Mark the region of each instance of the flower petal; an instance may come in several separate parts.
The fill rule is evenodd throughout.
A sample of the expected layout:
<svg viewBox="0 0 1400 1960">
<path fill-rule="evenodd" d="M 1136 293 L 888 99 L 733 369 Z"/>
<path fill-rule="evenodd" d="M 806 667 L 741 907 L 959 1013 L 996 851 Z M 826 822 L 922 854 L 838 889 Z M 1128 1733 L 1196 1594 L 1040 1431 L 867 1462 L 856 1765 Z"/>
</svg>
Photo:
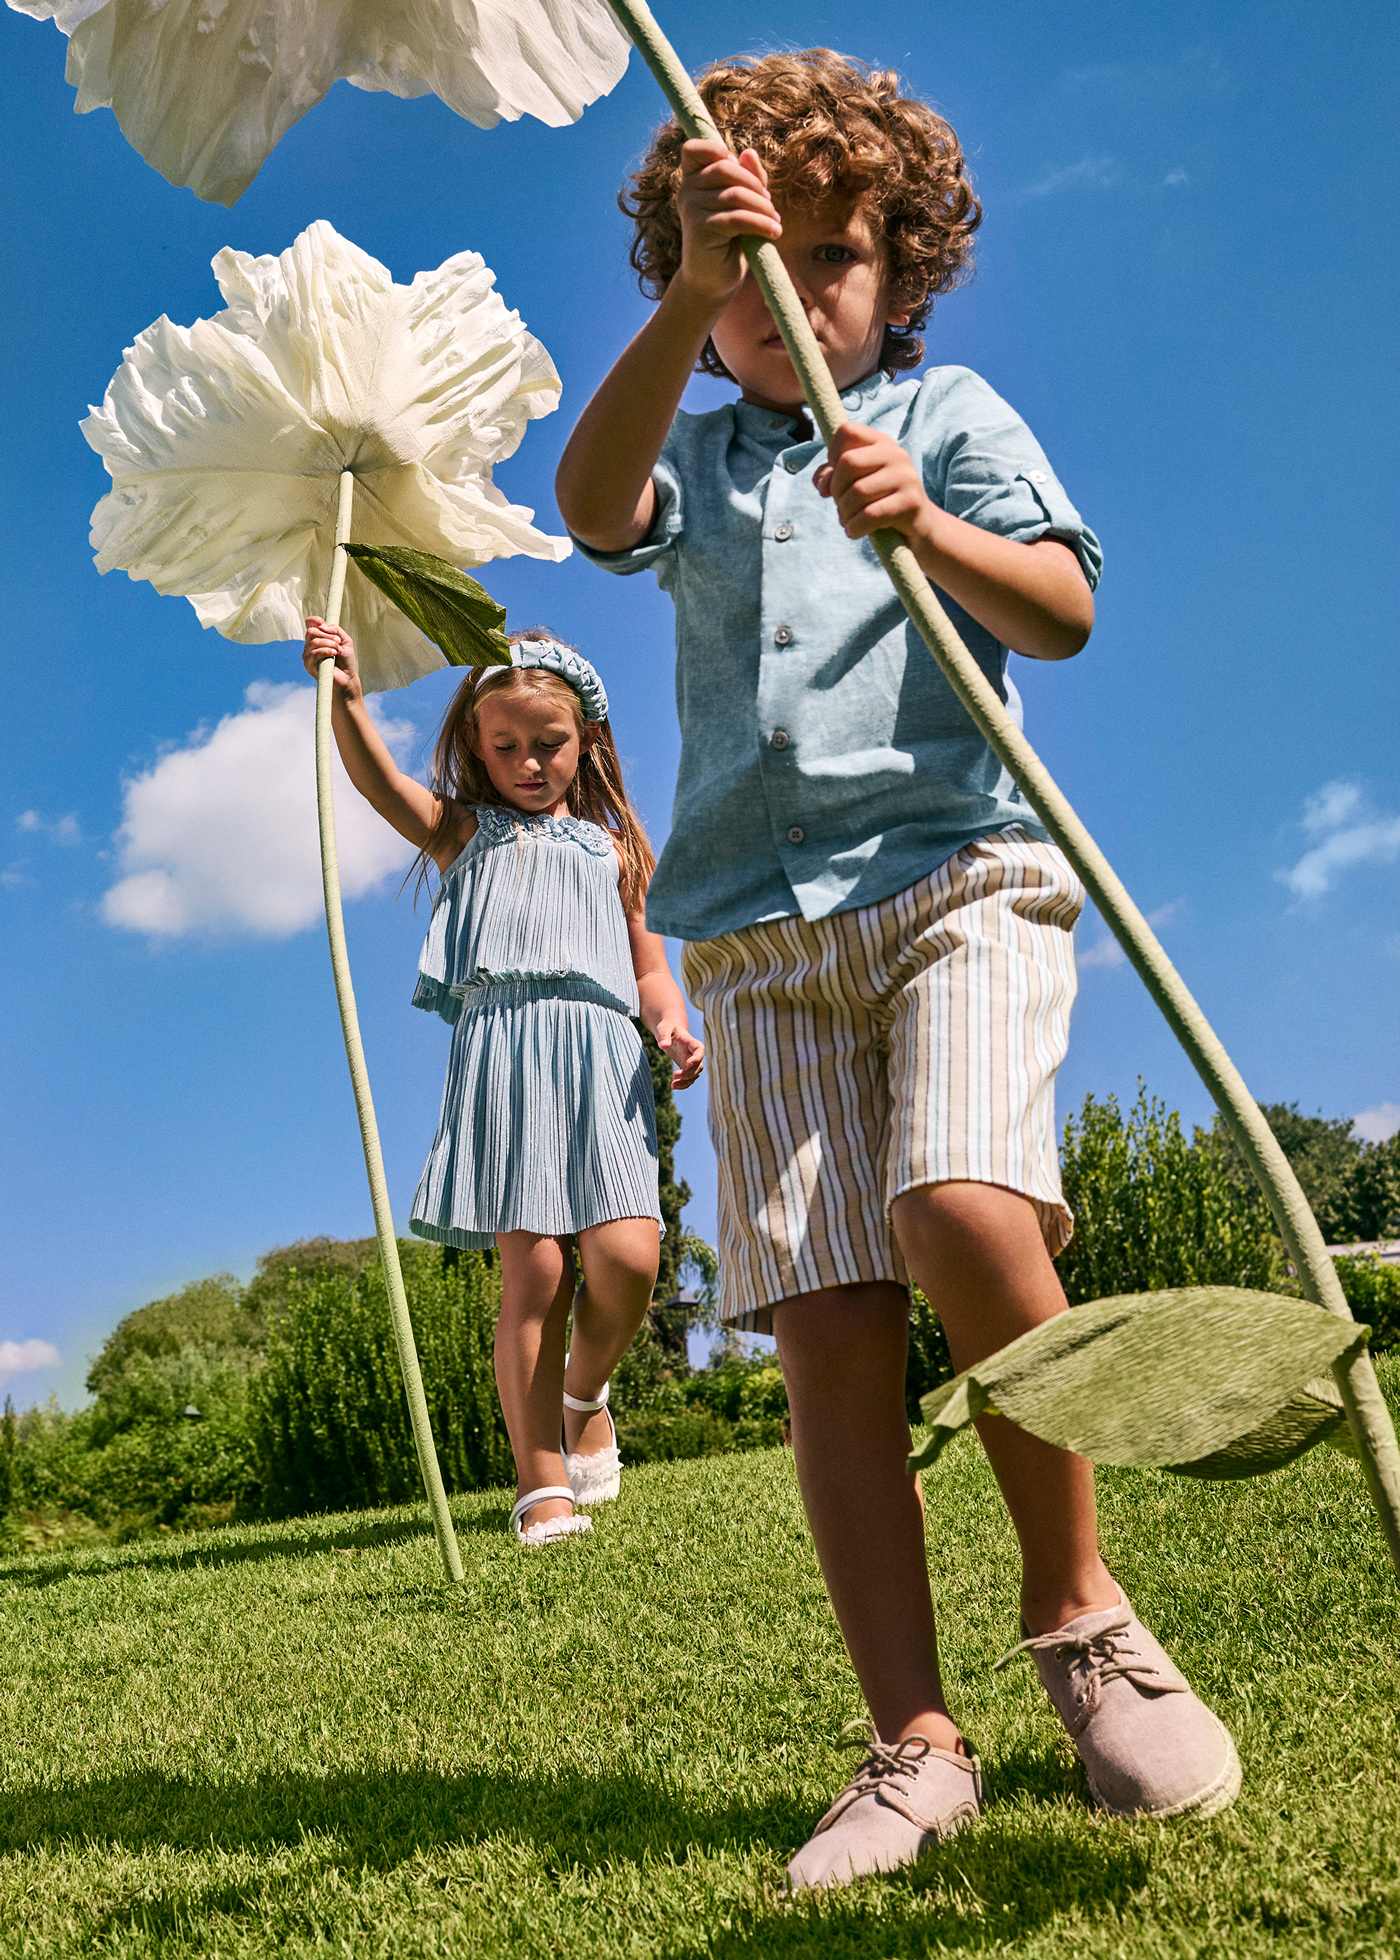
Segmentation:
<svg viewBox="0 0 1400 1960">
<path fill-rule="evenodd" d="M 515 449 L 527 421 L 556 405 L 560 382 L 547 353 L 494 291 L 494 276 L 477 254 L 463 253 L 408 286 L 396 286 L 385 268 L 322 221 L 312 225 L 282 254 L 255 257 L 225 249 L 213 263 L 227 307 L 188 329 L 162 318 L 138 337 L 82 431 L 112 475 L 113 487 L 93 513 L 92 541 L 99 570 L 120 569 L 191 601 L 202 623 L 239 642 L 300 638 L 306 613 L 323 608 L 332 566 L 339 477 L 349 467 L 355 476 L 350 538 L 359 544 L 411 546 L 465 568 L 515 553 L 556 561 L 570 552 L 569 539 L 544 534 L 489 481 L 492 463 Z M 346 622 L 362 620 L 361 671 L 368 689 L 394 686 L 445 663 L 437 649 L 352 568 L 347 581 Z"/>
<path fill-rule="evenodd" d="M 129 143 L 171 182 L 189 186 L 201 197 L 231 204 L 247 186 L 281 136 L 342 77 L 360 88 L 410 96 L 433 92 L 464 118 L 484 127 L 528 113 L 553 126 L 569 121 L 616 83 L 625 68 L 629 45 L 603 0 L 104 0 L 8 0 L 13 9 L 54 21 L 70 38 L 67 73 L 77 90 L 77 111 L 111 107 Z"/>
<path fill-rule="evenodd" d="M 387 410 L 380 378 L 386 340 L 395 352 L 397 314 L 406 289 L 396 287 L 386 267 L 321 219 L 310 225 L 280 254 L 255 257 L 226 247 L 212 260 L 213 272 L 228 306 L 213 322 L 254 343 L 308 418 L 334 439 L 342 465 L 355 464 L 367 430 L 383 424 Z"/>
<path fill-rule="evenodd" d="M 370 15 L 359 65 L 346 76 L 355 86 L 409 96 L 431 91 L 465 119 L 485 128 L 527 113 L 554 127 L 577 119 L 588 104 L 612 88 L 625 70 L 630 45 L 603 0 L 440 0 L 425 6 L 421 0 L 361 0 L 362 13 Z"/>
</svg>

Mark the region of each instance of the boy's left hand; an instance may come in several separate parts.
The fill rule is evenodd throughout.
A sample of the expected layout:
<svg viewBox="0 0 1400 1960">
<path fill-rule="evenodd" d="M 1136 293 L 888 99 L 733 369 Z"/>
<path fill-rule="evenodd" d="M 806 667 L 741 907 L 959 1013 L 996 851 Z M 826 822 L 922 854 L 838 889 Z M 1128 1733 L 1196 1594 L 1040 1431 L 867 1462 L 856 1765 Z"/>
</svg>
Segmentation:
<svg viewBox="0 0 1400 1960">
<path fill-rule="evenodd" d="M 901 533 L 911 545 L 929 538 L 937 518 L 937 509 L 926 494 L 919 471 L 906 450 L 891 437 L 858 423 L 842 424 L 830 443 L 830 460 L 815 473 L 815 486 L 822 495 L 832 497 L 847 537 L 858 539 L 883 528 Z"/>
<path fill-rule="evenodd" d="M 704 1059 L 704 1044 L 686 1029 L 677 1027 L 672 1023 L 662 1022 L 655 1031 L 655 1038 L 659 1047 L 676 1064 L 671 1083 L 672 1089 L 682 1089 L 692 1085 L 702 1071 Z"/>
</svg>

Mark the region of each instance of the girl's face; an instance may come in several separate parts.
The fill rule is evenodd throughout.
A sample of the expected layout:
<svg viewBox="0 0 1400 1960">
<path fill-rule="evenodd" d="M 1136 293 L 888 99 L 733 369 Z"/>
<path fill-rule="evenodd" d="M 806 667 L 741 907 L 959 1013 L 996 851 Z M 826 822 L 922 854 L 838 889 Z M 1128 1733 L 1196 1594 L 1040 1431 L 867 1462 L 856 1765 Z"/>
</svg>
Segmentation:
<svg viewBox="0 0 1400 1960">
<path fill-rule="evenodd" d="M 889 307 L 887 248 L 862 204 L 834 200 L 817 207 L 779 207 L 784 233 L 776 244 L 839 389 L 847 388 L 878 366 L 887 321 L 905 322 L 908 313 Z M 772 410 L 801 409 L 803 393 L 778 331 L 752 276 L 747 275 L 711 331 L 714 349 L 741 388 L 744 399 Z"/>
<path fill-rule="evenodd" d="M 578 771 L 582 750 L 594 739 L 591 729 L 580 730 L 576 715 L 549 690 L 513 689 L 487 695 L 477 707 L 474 751 L 483 763 L 495 792 L 504 803 L 530 813 L 556 815 L 567 811 L 567 793 Z"/>
</svg>

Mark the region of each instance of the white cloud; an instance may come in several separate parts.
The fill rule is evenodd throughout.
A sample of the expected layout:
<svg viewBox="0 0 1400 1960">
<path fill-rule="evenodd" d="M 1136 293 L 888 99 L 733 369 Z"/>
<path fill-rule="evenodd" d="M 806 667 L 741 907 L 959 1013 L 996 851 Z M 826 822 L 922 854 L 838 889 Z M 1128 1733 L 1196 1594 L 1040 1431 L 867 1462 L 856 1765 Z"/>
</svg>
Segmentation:
<svg viewBox="0 0 1400 1960">
<path fill-rule="evenodd" d="M 59 1365 L 61 1359 L 59 1352 L 50 1342 L 35 1338 L 17 1341 L 9 1339 L 0 1340 L 0 1383 L 21 1373 L 32 1372 Z"/>
<path fill-rule="evenodd" d="M 1400 1130 L 1400 1102 L 1383 1102 L 1357 1113 L 1352 1119 L 1355 1133 L 1362 1141 L 1374 1144 L 1384 1142 Z"/>
<path fill-rule="evenodd" d="M 1168 171 L 1163 180 L 1164 186 L 1173 188 L 1187 186 L 1190 181 L 1188 173 L 1184 168 L 1177 166 Z"/>
<path fill-rule="evenodd" d="M 1375 812 L 1361 783 L 1348 779 L 1335 779 L 1307 797 L 1299 823 L 1305 835 L 1320 840 L 1306 849 L 1293 865 L 1275 874 L 1299 899 L 1318 898 L 1327 892 L 1339 873 L 1359 865 L 1393 863 L 1400 855 L 1400 817 Z"/>
<path fill-rule="evenodd" d="M 1023 187 L 1020 193 L 1023 198 L 1036 199 L 1074 190 L 1113 188 L 1121 179 L 1121 166 L 1116 158 L 1105 155 L 1085 158 L 1071 164 L 1052 168 L 1032 183 Z"/>
<path fill-rule="evenodd" d="M 4 867 L 0 867 L 0 889 L 8 890 L 17 889 L 32 885 L 35 881 L 25 868 L 23 862 L 18 861 Z"/>
<path fill-rule="evenodd" d="M 1127 956 L 1120 944 L 1111 934 L 1105 934 L 1091 947 L 1076 956 L 1078 969 L 1114 969 L 1127 964 Z M 1169 902 L 1146 915 L 1147 923 L 1155 929 L 1168 923 L 1182 912 L 1183 901 L 1178 899 Z"/>
<path fill-rule="evenodd" d="M 225 718 L 211 731 L 201 727 L 123 788 L 123 819 L 117 835 L 119 876 L 102 897 L 99 914 L 108 925 L 164 939 L 198 936 L 286 937 L 312 925 L 323 917 L 313 766 L 314 690 L 302 685 L 260 682 L 247 688 L 244 709 Z M 333 762 L 338 851 L 345 898 L 365 896 L 412 862 L 413 851 L 352 788 L 337 755 Z M 372 704 L 376 727 L 402 766 L 416 738 L 412 723 L 389 718 Z"/>
<path fill-rule="evenodd" d="M 82 841 L 81 828 L 76 814 L 69 813 L 57 818 L 48 818 L 33 808 L 22 811 L 16 821 L 17 828 L 25 834 L 41 834 L 60 845 L 75 845 Z"/>
<path fill-rule="evenodd" d="M 1222 55 L 1206 44 L 1198 44 L 1184 49 L 1171 61 L 1135 60 L 1106 61 L 1068 66 L 1058 76 L 1060 86 L 1131 102 L 1147 97 L 1158 110 L 1166 98 L 1188 99 L 1229 94 L 1234 91 L 1234 77 Z"/>
<path fill-rule="evenodd" d="M 1301 824 L 1306 834 L 1318 835 L 1338 827 L 1356 815 L 1363 806 L 1364 794 L 1362 786 L 1354 780 L 1335 779 L 1306 798 Z"/>
</svg>

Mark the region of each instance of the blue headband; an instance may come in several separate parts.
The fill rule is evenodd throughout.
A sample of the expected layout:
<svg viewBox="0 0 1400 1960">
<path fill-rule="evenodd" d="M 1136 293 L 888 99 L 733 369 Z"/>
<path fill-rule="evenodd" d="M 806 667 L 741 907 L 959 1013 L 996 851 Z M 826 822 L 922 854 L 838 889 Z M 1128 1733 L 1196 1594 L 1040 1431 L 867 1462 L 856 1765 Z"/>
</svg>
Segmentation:
<svg viewBox="0 0 1400 1960">
<path fill-rule="evenodd" d="M 512 663 L 519 668 L 539 668 L 558 674 L 580 696 L 585 722 L 601 723 L 608 715 L 607 695 L 601 678 L 591 663 L 580 654 L 550 639 L 529 639 L 515 642 L 511 647 Z"/>
</svg>

